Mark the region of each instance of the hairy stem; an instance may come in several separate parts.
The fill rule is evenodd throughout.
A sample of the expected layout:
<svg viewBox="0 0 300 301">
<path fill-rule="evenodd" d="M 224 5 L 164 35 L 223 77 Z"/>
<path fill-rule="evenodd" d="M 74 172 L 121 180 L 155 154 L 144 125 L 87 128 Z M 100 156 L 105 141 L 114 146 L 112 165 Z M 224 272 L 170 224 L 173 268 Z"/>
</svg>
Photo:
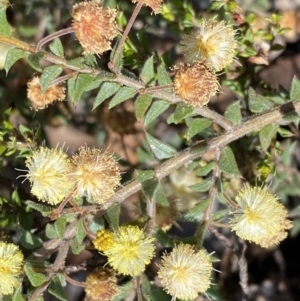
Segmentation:
<svg viewBox="0 0 300 301">
<path fill-rule="evenodd" d="M 73 27 L 69 27 L 64 29 L 63 29 L 53 33 L 40 40 L 36 47 L 36 51 L 39 52 L 44 44 L 45 44 L 61 36 L 74 32 L 74 31 Z"/>
<path fill-rule="evenodd" d="M 112 66 L 115 67 L 116 62 L 120 53 L 131 28 L 134 22 L 142 7 L 143 3 L 142 1 L 139 1 L 134 10 L 128 22 L 120 40 L 114 53 L 112 61 Z"/>
</svg>

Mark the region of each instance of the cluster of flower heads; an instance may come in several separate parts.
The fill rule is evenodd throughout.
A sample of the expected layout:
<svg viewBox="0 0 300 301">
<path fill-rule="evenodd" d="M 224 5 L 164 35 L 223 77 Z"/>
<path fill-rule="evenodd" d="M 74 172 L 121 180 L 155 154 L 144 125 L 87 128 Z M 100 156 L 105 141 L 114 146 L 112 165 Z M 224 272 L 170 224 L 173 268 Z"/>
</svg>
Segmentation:
<svg viewBox="0 0 300 301">
<path fill-rule="evenodd" d="M 0 273 L 1 277 L 0 286 L 0 299 L 2 295 L 11 295 L 15 289 L 19 287 L 21 282 L 19 278 L 22 272 L 22 268 L 24 257 L 23 255 L 17 246 L 13 244 L 0 241 Z"/>
<path fill-rule="evenodd" d="M 158 276 L 166 291 L 174 298 L 180 298 L 184 300 L 192 299 L 197 297 L 199 293 L 203 293 L 209 288 L 211 281 L 212 264 L 207 253 L 203 250 L 195 251 L 192 246 L 183 244 L 176 245 L 170 254 L 163 255 L 161 263 L 159 267 Z M 98 231 L 97 237 L 93 242 L 96 249 L 102 252 L 106 255 L 111 266 L 120 274 L 132 276 L 137 276 L 144 272 L 146 267 L 154 256 L 155 247 L 153 238 L 145 235 L 143 231 L 136 226 L 121 226 L 116 232 L 112 232 L 105 230 Z"/>
<path fill-rule="evenodd" d="M 31 192 L 41 201 L 54 205 L 58 204 L 71 193 L 75 197 L 81 197 L 85 196 L 88 202 L 101 204 L 114 195 L 114 190 L 120 183 L 120 172 L 117 163 L 113 157 L 107 153 L 99 149 L 92 149 L 85 147 L 81 147 L 75 155 L 70 159 L 62 149 L 49 149 L 41 146 L 38 150 L 32 152 L 25 162 L 28 169 L 27 178 L 31 184 Z"/>
<path fill-rule="evenodd" d="M 233 62 L 237 44 L 235 37 L 235 31 L 232 26 L 223 21 L 218 21 L 214 19 L 203 19 L 193 33 L 183 36 L 181 43 L 182 50 L 187 64 L 182 64 L 174 68 L 175 73 L 174 86 L 175 91 L 186 103 L 195 107 L 198 106 L 202 107 L 208 103 L 209 99 L 219 91 L 219 86 L 217 77 L 215 73 L 221 70 Z"/>
<path fill-rule="evenodd" d="M 235 231 L 238 236 L 246 240 L 254 242 L 263 247 L 268 248 L 277 244 L 281 241 L 286 238 L 288 230 L 292 227 L 292 223 L 288 219 L 288 215 L 287 211 L 283 205 L 279 203 L 278 198 L 269 192 L 266 187 L 250 187 L 250 185 L 245 185 L 245 187 L 239 191 L 236 199 L 239 209 L 234 212 L 231 221 L 232 230 Z"/>
</svg>

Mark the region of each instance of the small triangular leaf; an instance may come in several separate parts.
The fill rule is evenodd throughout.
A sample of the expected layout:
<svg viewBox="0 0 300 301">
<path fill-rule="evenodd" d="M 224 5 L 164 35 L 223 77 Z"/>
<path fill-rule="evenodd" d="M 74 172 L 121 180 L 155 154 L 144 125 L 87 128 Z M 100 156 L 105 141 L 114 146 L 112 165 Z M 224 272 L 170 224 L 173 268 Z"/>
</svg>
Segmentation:
<svg viewBox="0 0 300 301">
<path fill-rule="evenodd" d="M 240 101 L 236 101 L 232 103 L 227 107 L 227 108 L 224 114 L 225 118 L 230 121 L 234 124 L 236 125 L 241 123 L 242 119 L 241 108 Z"/>
<path fill-rule="evenodd" d="M 174 123 L 177 124 L 182 120 L 188 116 L 194 111 L 193 107 L 192 107 L 188 105 L 183 103 L 180 103 L 176 105 L 176 108 L 174 114 Z"/>
<path fill-rule="evenodd" d="M 222 172 L 223 172 L 232 176 L 236 176 L 240 175 L 240 174 L 236 161 L 234 154 L 230 147 L 226 146 L 222 151 L 219 162 L 219 166 Z"/>
<path fill-rule="evenodd" d="M 47 278 L 45 274 L 34 272 L 35 266 L 28 262 L 26 262 L 24 266 L 24 269 L 25 273 L 29 280 L 32 286 L 37 287 L 41 285 L 45 282 Z"/>
<path fill-rule="evenodd" d="M 135 114 L 138 121 L 142 121 L 141 120 L 148 109 L 152 101 L 152 95 L 150 94 L 142 94 L 137 97 L 135 103 Z"/>
<path fill-rule="evenodd" d="M 277 132 L 278 126 L 275 122 L 264 127 L 259 133 L 259 138 L 261 146 L 263 151 L 267 151 L 267 150 L 271 143 Z"/>
<path fill-rule="evenodd" d="M 153 177 L 155 174 L 156 173 L 152 170 L 135 170 L 136 177 L 139 182 L 141 183 L 149 179 L 153 178 Z"/>
<path fill-rule="evenodd" d="M 110 82 L 106 82 L 102 84 L 94 102 L 93 106 L 93 110 L 101 104 L 107 99 L 113 95 L 120 89 L 120 85 L 118 83 Z"/>
<path fill-rule="evenodd" d="M 111 100 L 109 104 L 109 109 L 110 109 L 123 102 L 134 97 L 134 96 L 137 92 L 136 89 L 129 87 L 121 87 L 114 96 Z"/>
<path fill-rule="evenodd" d="M 10 49 L 7 54 L 6 57 L 4 68 L 6 72 L 7 75 L 9 71 L 13 64 L 20 59 L 27 56 L 27 55 L 23 50 L 16 48 L 12 48 L 14 49 Z"/>
<path fill-rule="evenodd" d="M 118 203 L 116 203 L 107 210 L 106 211 L 104 216 L 108 223 L 110 227 L 113 231 L 117 231 L 119 227 L 120 206 L 120 204 Z"/>
<path fill-rule="evenodd" d="M 35 70 L 39 72 L 42 72 L 42 68 L 40 66 L 39 62 L 45 55 L 44 53 L 40 52 L 37 53 L 28 55 L 28 64 Z"/>
<path fill-rule="evenodd" d="M 11 32 L 10 27 L 7 21 L 6 12 L 6 7 L 2 7 L 0 10 L 0 34 L 4 36 L 11 36 Z"/>
<path fill-rule="evenodd" d="M 204 192 L 209 190 L 212 184 L 212 179 L 205 179 L 198 183 L 187 187 L 193 191 L 198 192 Z"/>
<path fill-rule="evenodd" d="M 196 205 L 187 212 L 182 215 L 181 219 L 188 221 L 195 222 L 199 222 L 203 219 L 204 213 L 210 202 L 210 199 L 205 199 L 198 204 Z"/>
<path fill-rule="evenodd" d="M 48 288 L 48 292 L 60 300 L 64 301 L 68 301 L 69 300 L 64 291 L 63 288 L 60 278 L 57 275 L 53 277 L 50 284 Z"/>
<path fill-rule="evenodd" d="M 44 69 L 41 76 L 40 81 L 42 93 L 44 93 L 48 88 L 52 81 L 56 78 L 62 73 L 63 69 L 61 66 L 55 65 L 50 66 L 45 68 Z"/>
<path fill-rule="evenodd" d="M 153 60 L 153 56 L 152 56 L 146 60 L 142 69 L 141 74 L 140 76 L 142 81 L 146 84 L 152 86 L 155 82 L 155 77 Z"/>
<path fill-rule="evenodd" d="M 76 103 L 79 101 L 82 95 L 93 81 L 94 81 L 94 76 L 91 74 L 79 74 L 77 78 L 76 78 L 72 101 Z"/>
<path fill-rule="evenodd" d="M 250 86 L 248 94 L 249 96 L 249 108 L 251 112 L 256 113 L 261 113 L 272 108 L 274 104 L 270 100 L 263 96 L 259 94 L 257 94 Z"/>
<path fill-rule="evenodd" d="M 162 143 L 161 141 L 155 138 L 148 133 L 145 133 L 146 137 L 146 140 L 150 147 L 152 151 L 156 158 L 160 160 L 165 159 L 172 157 L 177 153 L 176 149 L 171 146 L 167 144 Z"/>
<path fill-rule="evenodd" d="M 293 101 L 300 100 L 300 82 L 296 76 L 294 76 L 291 83 L 290 94 L 290 99 Z"/>
<path fill-rule="evenodd" d="M 144 125 L 147 126 L 153 121 L 160 115 L 169 108 L 170 104 L 170 103 L 164 100 L 155 100 L 157 101 L 153 102 L 150 108 L 147 112 L 145 116 Z"/>
<path fill-rule="evenodd" d="M 55 54 L 55 55 L 60 57 L 64 57 L 64 49 L 62 44 L 59 38 L 55 38 L 57 39 L 54 39 L 52 43 L 49 46 L 49 47 L 53 54 Z"/>
<path fill-rule="evenodd" d="M 188 140 L 195 136 L 195 135 L 199 133 L 210 126 L 211 125 L 211 121 L 205 118 L 195 118 L 189 123 L 188 127 L 187 138 Z"/>
</svg>

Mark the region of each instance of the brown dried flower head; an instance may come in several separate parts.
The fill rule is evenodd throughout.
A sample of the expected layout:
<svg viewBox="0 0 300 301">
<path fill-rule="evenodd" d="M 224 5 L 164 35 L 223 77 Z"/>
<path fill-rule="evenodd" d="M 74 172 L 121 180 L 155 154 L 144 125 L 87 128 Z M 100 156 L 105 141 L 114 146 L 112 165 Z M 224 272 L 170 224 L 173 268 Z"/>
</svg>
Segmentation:
<svg viewBox="0 0 300 301">
<path fill-rule="evenodd" d="M 132 0 L 133 3 L 142 2 L 143 2 L 143 4 L 149 7 L 153 10 L 154 14 L 156 14 L 160 13 L 162 6 L 162 2 L 164 1 L 160 0 Z"/>
<path fill-rule="evenodd" d="M 120 172 L 117 163 L 113 157 L 107 153 L 95 148 L 93 149 L 81 147 L 76 155 L 72 158 L 73 168 L 72 176 L 75 182 L 76 187 L 75 196 L 79 197 L 86 196 L 88 202 L 97 203 L 102 203 L 104 202 L 114 195 L 114 190 L 120 183 Z"/>
<path fill-rule="evenodd" d="M 91 1 L 83 2 L 74 5 L 72 13 L 73 21 L 72 25 L 74 29 L 76 36 L 84 50 L 84 54 L 100 54 L 111 49 L 111 41 L 115 38 L 119 31 L 117 26 L 116 19 L 115 21 L 117 12 L 115 9 L 103 8 L 102 2 L 95 0 Z"/>
<path fill-rule="evenodd" d="M 117 279 L 113 271 L 105 268 L 99 267 L 92 271 L 90 275 L 87 277 L 86 282 L 87 287 L 85 288 L 86 296 L 86 301 L 96 301 L 100 300 L 105 301 L 109 301 L 113 299 L 118 293 L 119 289 L 116 283 Z"/>
<path fill-rule="evenodd" d="M 203 107 L 209 102 L 210 98 L 218 92 L 220 87 L 216 74 L 202 62 L 197 62 L 191 65 L 184 65 L 182 64 L 174 68 L 175 72 L 174 85 L 175 92 L 189 105 L 196 107 L 196 106 Z"/>
<path fill-rule="evenodd" d="M 31 79 L 27 84 L 27 96 L 30 101 L 31 101 L 33 109 L 37 111 L 38 110 L 46 108 L 47 106 L 57 100 L 58 101 L 63 101 L 65 98 L 65 87 L 58 85 L 53 85 L 49 87 L 48 88 L 44 93 L 42 91 L 40 81 L 40 77 L 36 76 Z"/>
</svg>

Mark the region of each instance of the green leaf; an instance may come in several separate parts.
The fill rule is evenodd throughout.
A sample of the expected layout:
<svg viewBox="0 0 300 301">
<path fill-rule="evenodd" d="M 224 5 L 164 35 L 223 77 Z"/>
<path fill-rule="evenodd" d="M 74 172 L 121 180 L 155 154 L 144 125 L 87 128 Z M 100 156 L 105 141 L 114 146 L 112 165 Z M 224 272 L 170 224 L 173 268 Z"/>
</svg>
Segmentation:
<svg viewBox="0 0 300 301">
<path fill-rule="evenodd" d="M 267 151 L 267 150 L 271 143 L 277 132 L 277 129 L 278 127 L 276 123 L 272 123 L 264 127 L 259 133 L 259 138 L 261 146 L 263 151 Z"/>
<path fill-rule="evenodd" d="M 298 77 L 294 76 L 291 83 L 290 94 L 290 99 L 293 101 L 300 100 L 300 81 L 296 78 Z"/>
<path fill-rule="evenodd" d="M 93 90 L 99 88 L 103 81 L 103 79 L 99 77 L 95 77 L 97 78 L 94 78 L 92 82 L 85 88 L 85 92 Z"/>
<path fill-rule="evenodd" d="M 44 93 L 48 88 L 52 81 L 56 78 L 62 73 L 63 69 L 61 66 L 55 65 L 50 66 L 45 68 L 44 69 L 41 76 L 40 81 L 42 93 Z"/>
<path fill-rule="evenodd" d="M 85 251 L 85 244 L 81 243 L 78 242 L 76 238 L 73 238 L 71 242 L 71 247 L 72 253 L 77 255 L 81 253 L 84 249 Z"/>
<path fill-rule="evenodd" d="M 88 54 L 86 55 L 85 55 L 84 59 L 84 63 L 88 66 L 92 68 L 96 68 L 97 66 L 97 62 L 96 58 L 94 54 Z"/>
<path fill-rule="evenodd" d="M 219 166 L 222 172 L 223 172 L 232 176 L 236 176 L 240 175 L 240 174 L 235 158 L 234 154 L 231 149 L 230 147 L 226 146 L 222 151 L 219 162 Z"/>
<path fill-rule="evenodd" d="M 120 89 L 120 85 L 118 83 L 110 82 L 107 82 L 103 83 L 97 95 L 93 106 L 93 110 L 97 107 L 107 99 L 113 95 Z"/>
<path fill-rule="evenodd" d="M 6 12 L 6 7 L 2 7 L 0 10 L 0 34 L 4 36 L 11 36 L 11 32 L 10 27 L 7 21 Z"/>
<path fill-rule="evenodd" d="M 7 75 L 9 71 L 13 64 L 20 59 L 27 56 L 27 55 L 23 50 L 15 48 L 13 48 L 9 50 L 6 57 L 4 68 L 6 72 Z"/>
<path fill-rule="evenodd" d="M 62 44 L 59 38 L 55 38 L 57 39 L 54 39 L 52 43 L 49 46 L 49 47 L 53 54 L 55 54 L 55 55 L 60 57 L 64 57 L 64 49 Z"/>
<path fill-rule="evenodd" d="M 67 59 L 67 64 L 80 68 L 84 68 L 84 61 L 85 61 L 84 57 L 79 57 L 74 59 L 68 60 Z"/>
<path fill-rule="evenodd" d="M 153 178 L 153 177 L 155 174 L 156 173 L 152 170 L 135 170 L 135 174 L 138 181 L 141 183 L 149 179 Z"/>
<path fill-rule="evenodd" d="M 42 68 L 40 67 L 40 63 L 39 63 L 42 58 L 44 58 L 45 54 L 41 52 L 39 52 L 35 54 L 30 54 L 28 57 L 28 62 L 31 67 L 35 70 L 39 72 L 42 72 Z"/>
<path fill-rule="evenodd" d="M 136 98 L 135 105 L 135 114 L 138 121 L 142 121 L 141 120 L 144 116 L 145 113 L 148 109 L 152 101 L 152 95 L 150 94 L 141 94 Z"/>
<path fill-rule="evenodd" d="M 120 206 L 120 204 L 118 203 L 116 203 L 107 210 L 106 211 L 104 216 L 108 223 L 110 227 L 113 231 L 117 231 L 119 227 Z"/>
<path fill-rule="evenodd" d="M 277 127 L 279 128 L 277 130 L 281 137 L 285 138 L 289 138 L 295 136 L 295 134 L 285 128 L 281 127 Z"/>
<path fill-rule="evenodd" d="M 248 94 L 249 96 L 249 108 L 251 112 L 256 113 L 261 113 L 272 108 L 273 107 L 273 103 L 270 100 L 263 96 L 259 94 L 257 94 L 250 86 Z"/>
<path fill-rule="evenodd" d="M 84 222 L 83 218 L 80 218 L 77 223 L 76 228 L 76 238 L 79 244 L 81 244 L 86 236 L 86 232 L 84 228 L 83 222 Z"/>
<path fill-rule="evenodd" d="M 226 110 L 224 114 L 225 118 L 230 121 L 234 124 L 236 125 L 241 123 L 242 119 L 241 108 L 240 101 L 235 101 L 229 105 Z"/>
<path fill-rule="evenodd" d="M 110 109 L 123 102 L 134 97 L 137 92 L 136 89 L 129 87 L 121 87 L 111 100 L 109 104 L 109 109 Z"/>
<path fill-rule="evenodd" d="M 203 219 L 204 213 L 210 202 L 210 199 L 205 199 L 198 204 L 196 205 L 187 212 L 182 215 L 182 218 L 185 220 L 193 222 L 199 222 Z"/>
<path fill-rule="evenodd" d="M 53 209 L 52 207 L 44 205 L 45 204 L 42 204 L 30 201 L 25 201 L 26 205 L 29 207 L 38 211 L 44 216 L 48 216 L 52 213 Z"/>
<path fill-rule="evenodd" d="M 28 231 L 21 226 L 19 225 L 17 228 L 17 233 L 20 240 L 22 246 L 24 246 L 24 248 L 32 250 L 32 249 L 36 249 L 41 246 L 43 242 L 42 239 L 35 235 L 29 231 Z"/>
<path fill-rule="evenodd" d="M 57 232 L 55 227 L 51 224 L 48 223 L 46 226 L 45 231 L 46 236 L 50 239 L 56 239 L 60 238 Z"/>
<path fill-rule="evenodd" d="M 161 228 L 157 227 L 158 228 L 155 228 L 153 235 L 155 238 L 156 243 L 157 243 L 163 247 L 167 248 L 171 248 L 174 247 L 174 243 L 173 239 L 168 236 Z"/>
<path fill-rule="evenodd" d="M 151 106 L 149 110 L 147 112 L 145 116 L 144 125 L 147 126 L 160 115 L 169 108 L 170 104 L 170 103 L 164 100 L 156 100 Z"/>
<path fill-rule="evenodd" d="M 146 84 L 152 86 L 155 84 L 155 77 L 153 60 L 153 56 L 151 56 L 145 62 L 140 75 L 141 80 Z"/>
<path fill-rule="evenodd" d="M 187 138 L 188 140 L 195 136 L 195 135 L 199 133 L 205 129 L 211 126 L 211 121 L 205 118 L 195 118 L 189 123 L 188 127 Z"/>
<path fill-rule="evenodd" d="M 188 105 L 183 103 L 180 103 L 176 105 L 176 108 L 174 114 L 174 123 L 177 124 L 182 120 L 188 116 L 194 111 L 193 107 L 192 107 Z"/>
<path fill-rule="evenodd" d="M 153 153 L 157 159 L 161 160 L 166 159 L 172 157 L 177 153 L 176 149 L 169 145 L 163 143 L 159 140 L 155 138 L 148 133 L 146 132 L 145 134 L 147 143 L 148 143 Z"/>
<path fill-rule="evenodd" d="M 55 221 L 54 226 L 56 230 L 59 237 L 59 238 L 63 239 L 64 238 L 67 222 L 67 220 L 65 216 L 61 216 L 63 217 L 60 217 Z"/>
<path fill-rule="evenodd" d="M 217 221 L 216 222 L 220 221 L 226 216 L 229 214 L 229 210 L 227 209 L 223 209 L 225 210 L 220 210 L 213 214 L 212 217 L 213 221 Z"/>
<path fill-rule="evenodd" d="M 21 286 L 19 287 L 15 290 L 15 291 L 11 300 L 14 301 L 25 301 L 25 300 L 22 295 L 22 286 Z"/>
<path fill-rule="evenodd" d="M 68 92 L 68 96 L 72 102 L 75 102 L 75 88 L 76 80 L 74 78 L 69 78 L 71 79 L 68 79 L 67 84 L 68 90 L 67 88 Z"/>
<path fill-rule="evenodd" d="M 62 283 L 60 279 L 56 274 L 52 279 L 50 284 L 48 288 L 48 292 L 60 300 L 64 301 L 68 301 L 69 300 L 65 293 L 63 289 Z"/>
<path fill-rule="evenodd" d="M 126 283 L 120 287 L 119 286 L 119 291 L 118 295 L 113 298 L 112 301 L 122 301 L 126 300 L 126 297 L 131 293 L 134 286 L 133 280 L 130 280 L 130 281 Z"/>
<path fill-rule="evenodd" d="M 215 165 L 215 162 L 213 161 L 206 164 L 206 165 L 201 167 L 195 171 L 195 175 L 198 176 L 207 176 L 213 169 Z"/>
<path fill-rule="evenodd" d="M 144 194 L 147 199 L 152 200 L 153 198 L 159 183 L 157 179 L 152 179 L 154 178 L 147 180 L 143 182 L 142 183 L 142 190 Z"/>
<path fill-rule="evenodd" d="M 141 276 L 141 288 L 142 296 L 144 297 L 143 300 L 147 301 L 151 301 L 151 289 L 149 280 L 145 274 L 143 273 Z"/>
<path fill-rule="evenodd" d="M 157 74 L 158 80 L 159 85 L 164 86 L 164 85 L 168 85 L 172 84 L 172 81 L 167 71 L 166 70 L 164 63 L 163 62 L 158 66 L 157 70 Z M 165 90 L 168 92 L 169 89 Z"/>
<path fill-rule="evenodd" d="M 36 266 L 31 264 L 30 262 L 26 262 L 24 266 L 24 269 L 25 273 L 29 280 L 32 286 L 37 287 L 41 286 L 46 280 L 47 278 L 45 274 L 39 273 L 34 272 L 34 269 L 37 268 Z"/>
<path fill-rule="evenodd" d="M 117 58 L 115 61 L 114 67 L 118 70 L 122 70 L 123 66 L 123 59 L 124 55 L 123 53 L 123 49 L 121 49 Z M 110 62 L 112 62 L 114 57 L 115 51 L 118 45 L 118 41 L 113 48 L 110 54 Z"/>
<path fill-rule="evenodd" d="M 198 192 L 204 192 L 209 190 L 212 184 L 212 179 L 205 179 L 198 183 L 187 187 L 193 191 Z"/>
<path fill-rule="evenodd" d="M 82 95 L 93 81 L 94 81 L 94 76 L 91 74 L 79 74 L 77 78 L 76 78 L 73 97 L 72 101 L 75 103 L 77 103 L 80 99 Z"/>
<path fill-rule="evenodd" d="M 157 203 L 161 205 L 161 206 L 168 207 L 170 206 L 170 204 L 165 195 L 165 193 L 161 185 L 162 184 L 158 184 L 158 185 L 155 192 L 154 198 L 156 202 Z"/>
</svg>

